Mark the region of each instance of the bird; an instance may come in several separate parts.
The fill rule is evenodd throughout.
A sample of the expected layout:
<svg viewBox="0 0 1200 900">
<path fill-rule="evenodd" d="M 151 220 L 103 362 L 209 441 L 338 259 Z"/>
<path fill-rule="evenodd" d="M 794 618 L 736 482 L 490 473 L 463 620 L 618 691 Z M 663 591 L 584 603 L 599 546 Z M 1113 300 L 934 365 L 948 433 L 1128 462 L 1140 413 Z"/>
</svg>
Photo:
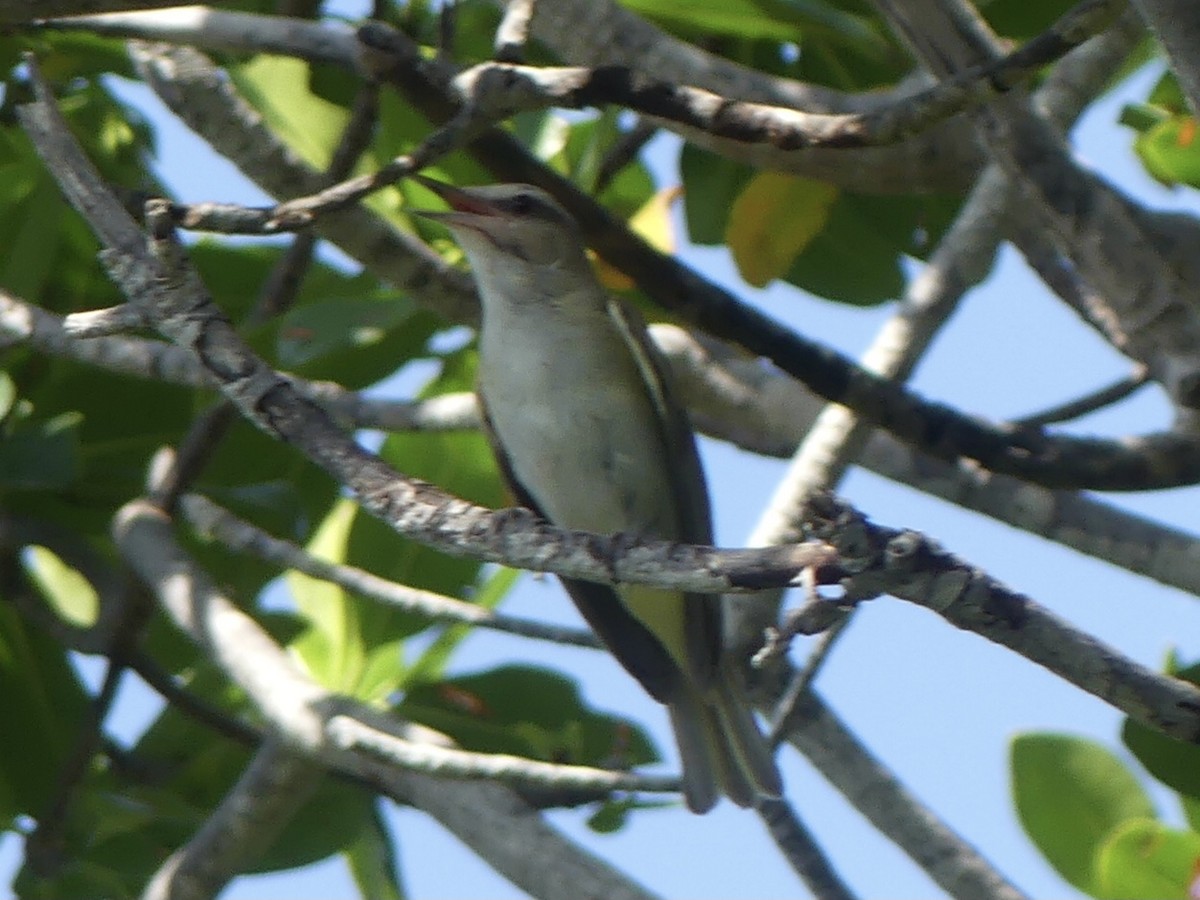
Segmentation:
<svg viewBox="0 0 1200 900">
<path fill-rule="evenodd" d="M 582 232 L 573 217 L 543 189 L 525 183 L 458 187 L 418 175 L 413 178 L 448 204 L 449 211 L 416 211 L 447 226 L 468 259 L 480 298 L 478 393 L 484 426 L 502 472 L 519 503 L 560 528 L 712 545 L 711 513 L 705 478 L 687 415 L 673 395 L 665 364 L 650 342 L 643 321 L 601 286 L 587 257 Z M 706 813 L 724 795 L 744 808 L 781 795 L 781 777 L 770 749 L 755 720 L 736 667 L 722 652 L 722 599 L 718 596 L 633 585 L 607 586 L 563 577 L 561 581 L 586 621 L 619 662 L 668 712 L 682 763 L 681 790 L 691 812 Z"/>
</svg>

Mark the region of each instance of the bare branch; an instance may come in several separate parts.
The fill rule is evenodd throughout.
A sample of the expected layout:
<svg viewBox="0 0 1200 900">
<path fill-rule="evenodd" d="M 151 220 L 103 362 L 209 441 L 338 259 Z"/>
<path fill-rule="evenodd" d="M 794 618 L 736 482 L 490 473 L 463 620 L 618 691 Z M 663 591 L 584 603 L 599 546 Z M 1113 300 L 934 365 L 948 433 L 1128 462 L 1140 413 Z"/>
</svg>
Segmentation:
<svg viewBox="0 0 1200 900">
<path fill-rule="evenodd" d="M 892 103 L 914 90 L 910 83 L 888 91 L 848 94 L 822 86 L 768 75 L 737 64 L 669 34 L 610 0 L 558 0 L 540 5 L 533 22 L 533 34 L 569 64 L 592 67 L 615 65 L 670 83 L 690 85 L 736 99 L 816 112 L 839 113 L 866 112 Z M 966 186 L 980 166 L 982 155 L 968 130 L 951 121 L 917 139 L 887 148 L 784 151 L 768 145 L 751 145 L 712 137 L 703 130 L 672 126 L 688 142 L 755 167 L 788 172 L 837 184 L 849 190 L 874 193 L 954 190 Z"/>
<path fill-rule="evenodd" d="M 264 124 L 260 115 L 245 102 L 211 62 L 193 50 L 134 44 L 131 54 L 147 82 L 171 109 L 267 192 L 281 199 L 320 193 L 325 186 L 324 176 L 297 159 Z M 399 231 L 363 207 L 351 205 L 318 219 L 315 231 L 400 290 L 410 290 L 413 297 L 453 321 L 473 322 L 479 311 L 470 279 L 455 269 L 415 237 Z M 238 207 L 226 210 L 250 225 L 261 221 L 263 213 Z"/>
<path fill-rule="evenodd" d="M 860 741 L 815 692 L 809 692 L 798 705 L 795 723 L 787 738 L 845 798 L 951 896 L 957 900 L 1021 900 L 1025 896 L 986 861 L 972 845 L 952 832 L 933 812 L 921 803 Z M 763 691 L 768 707 L 779 692 Z M 777 676 L 785 683 L 793 676 L 785 668 Z"/>
<path fill-rule="evenodd" d="M 826 495 L 812 499 L 806 511 L 806 524 L 814 536 L 820 536 L 839 548 L 841 564 L 852 574 L 844 583 L 850 593 L 887 593 L 930 609 L 957 627 L 971 631 L 1011 649 L 1125 713 L 1129 717 L 1163 733 L 1190 742 L 1200 741 L 1200 689 L 1188 682 L 1151 671 L 1057 617 L 1037 603 L 949 553 L 921 533 L 877 527 L 843 501 Z"/>
<path fill-rule="evenodd" d="M 550 763 L 499 753 L 474 753 L 407 740 L 399 740 L 355 715 L 339 715 L 329 720 L 326 727 L 329 740 L 338 748 L 360 752 L 411 771 L 444 778 L 484 779 L 513 785 L 558 791 L 583 789 L 601 796 L 618 791 L 638 791 L 660 793 L 678 793 L 681 787 L 677 777 L 657 777 L 607 771 L 589 767 Z"/>
<path fill-rule="evenodd" d="M 867 421 L 941 459 L 971 458 L 996 473 L 1009 474 L 1049 487 L 1107 490 L 1150 490 L 1200 481 L 1200 441 L 1190 435 L 1167 432 L 1115 439 L 1084 438 L 987 423 L 909 392 L 894 382 L 864 370 L 836 351 L 797 335 L 642 241 L 572 184 L 541 166 L 507 136 L 487 129 L 476 138 L 469 148 L 499 179 L 535 183 L 547 189 L 576 217 L 593 247 L 659 303 L 711 333 L 726 338 L 771 361 L 829 401 L 849 407 Z M 393 66 L 379 72 L 404 89 L 412 101 L 438 118 L 449 108 L 429 92 L 438 87 L 431 64 L 419 60 L 415 47 L 400 34 L 379 28 L 363 29 L 375 52 L 390 54 Z"/>
<path fill-rule="evenodd" d="M 242 414 L 269 435 L 292 444 L 357 495 L 365 509 L 402 534 L 446 552 L 607 583 L 634 581 L 715 593 L 787 583 L 799 570 L 831 561 L 826 547 L 804 545 L 749 551 L 734 551 L 561 530 L 539 521 L 527 509 L 496 512 L 464 502 L 424 482 L 402 476 L 341 432 L 321 409 L 306 399 L 255 356 L 209 297 L 170 228 L 169 203 L 151 200 L 146 211 L 153 234 L 145 245 L 134 222 L 115 201 L 64 125 L 42 84 L 38 104 L 21 108 L 22 119 L 40 150 L 48 156 L 68 197 L 108 245 L 110 270 L 131 302 L 148 311 L 160 332 L 192 352 Z"/>
<path fill-rule="evenodd" d="M 454 79 L 454 88 L 480 117 L 496 122 L 522 111 L 561 106 L 574 108 L 619 105 L 670 125 L 683 125 L 717 137 L 747 143 L 767 143 L 786 151 L 817 147 L 846 148 L 894 144 L 919 134 L 958 113 L 978 107 L 1033 76 L 1044 65 L 1054 61 L 1109 26 L 1125 6 L 1124 0 L 1087 0 L 1067 12 L 1045 32 L 996 62 L 964 71 L 921 92 L 867 112 L 832 114 L 737 100 L 699 88 L 675 84 L 660 77 L 621 66 L 558 69 L 485 63 L 463 72 Z"/>
<path fill-rule="evenodd" d="M 18 299 L 0 289 L 0 349 L 19 342 L 29 344 L 44 354 L 72 359 L 124 374 L 187 387 L 217 387 L 216 383 L 200 366 L 194 356 L 167 342 L 130 337 L 102 337 L 76 338 L 66 330 L 64 318 Z M 448 431 L 478 428 L 477 405 L 473 394 L 452 394 L 416 401 L 388 401 L 365 396 L 333 382 L 314 381 L 283 375 L 301 395 L 319 404 L 346 427 L 374 428 L 392 431 L 426 430 Z"/>
<path fill-rule="evenodd" d="M 45 20 L 40 23 L 42 28 L 61 31 L 86 31 L 105 36 L 192 46 L 209 50 L 245 54 L 270 53 L 339 66 L 354 71 L 358 66 L 358 44 L 351 26 L 339 22 L 306 20 L 290 17 L 259 15 L 215 9 L 207 6 L 175 6 L 174 8 L 139 12 L 121 12 Z M 135 4 L 129 3 L 124 7 L 130 10 Z"/>
<path fill-rule="evenodd" d="M 494 57 L 497 62 L 517 63 L 523 60 L 530 35 L 530 28 L 538 0 L 514 0 L 505 10 L 495 35 L 494 44 Z"/>
<path fill-rule="evenodd" d="M 1129 512 L 1084 494 L 1050 490 L 963 464 L 951 465 L 928 457 L 882 433 L 874 433 L 857 463 L 876 473 L 1120 567 L 1192 593 L 1200 593 L 1200 537 Z M 653 325 L 654 338 L 672 366 L 674 380 L 695 421 L 705 433 L 759 453 L 786 458 L 807 432 L 821 407 L 820 401 L 776 369 L 722 350 L 716 341 L 702 342 L 673 325 Z"/>
<path fill-rule="evenodd" d="M 39 0 L 35 6 L 27 0 L 0 0 L 0 24 L 37 22 L 45 18 L 103 13 L 120 10 L 149 9 L 174 5 L 174 0 Z"/>
<path fill-rule="evenodd" d="M 846 95 L 821 87 L 765 76 L 709 56 L 701 66 L 687 66 L 690 77 L 680 77 L 675 64 L 650 65 L 649 61 L 675 45 L 685 46 L 618 8 L 599 3 L 566 13 L 574 17 L 569 26 L 575 32 L 587 21 L 595 30 L 586 33 L 613 55 L 608 59 L 574 59 L 587 67 L 613 65 L 672 83 L 691 84 L 716 94 L 781 108 L 804 109 L 816 114 L 854 114 L 901 106 L 911 90 Z M 832 181 L 854 190 L 894 193 L 903 185 L 904 189 L 945 190 L 963 185 L 980 158 L 967 130 L 956 124 L 923 138 L 894 148 L 833 152 L 821 150 L 784 151 L 769 145 L 756 146 L 714 136 L 702 129 L 680 127 L 685 137 L 711 150 L 761 166 Z M 82 28 L 104 34 L 189 45 L 212 50 L 248 53 L 281 53 L 362 71 L 362 60 L 343 29 L 294 20 L 190 8 L 150 13 L 88 17 L 54 22 L 56 28 Z M 555 44 L 554 24 L 572 3 L 547 4 L 533 20 L 539 36 Z M 448 82 L 455 72 L 440 54 L 437 60 L 425 60 L 429 72 Z M 599 36 L 608 26 L 595 21 L 600 15 L 610 23 L 621 20 L 624 32 L 608 44 Z M 629 39 L 647 43 L 640 52 L 627 52 Z"/>
<path fill-rule="evenodd" d="M 290 749 L 338 771 L 365 779 L 392 797 L 429 811 L 504 875 L 532 894 L 550 900 L 577 900 L 581 892 L 599 896 L 645 900 L 648 896 L 636 885 L 559 834 L 509 790 L 493 783 L 458 783 L 413 772 L 380 761 L 376 755 L 347 750 L 331 740 L 328 729 L 337 718 L 351 717 L 379 732 L 374 741 L 399 752 L 411 742 L 422 744 L 440 740 L 431 730 L 401 723 L 386 715 L 329 692 L 312 682 L 255 622 L 225 596 L 175 542 L 168 517 L 151 504 L 137 500 L 119 511 L 113 523 L 114 538 L 122 555 L 156 595 L 164 611 L 181 631 L 198 644 L 235 684 L 239 685 Z M 599 770 L 592 770 L 601 784 L 631 777 Z"/>
<path fill-rule="evenodd" d="M 474 604 L 389 581 L 353 566 L 331 563 L 313 556 L 294 544 L 274 538 L 223 509 L 201 495 L 193 494 L 184 498 L 181 506 L 182 512 L 195 530 L 215 537 L 232 550 L 249 553 L 285 569 L 292 569 L 410 612 L 441 622 L 469 624 L 522 636 L 582 647 L 599 648 L 600 642 L 588 631 L 555 626 L 498 613 Z"/>
<path fill-rule="evenodd" d="M 816 841 L 814 836 L 804 824 L 792 806 L 783 800 L 765 799 L 758 804 L 757 813 L 784 857 L 808 887 L 816 900 L 852 900 L 855 896 L 842 880 Z"/>
<path fill-rule="evenodd" d="M 1150 377 L 1144 367 L 1138 366 L 1133 373 L 1110 384 L 1074 399 L 1022 417 L 1016 421 L 1018 425 L 1037 426 L 1074 420 L 1105 408 L 1126 399 L 1148 383 Z"/>
<path fill-rule="evenodd" d="M 954 312 L 964 294 L 989 274 L 999 248 L 1014 191 L 1000 165 L 992 164 L 981 173 L 963 207 L 919 274 L 910 280 L 896 312 L 886 322 L 862 358 L 861 368 L 899 383 L 907 379 L 939 330 Z M 807 500 L 818 491 L 834 489 L 852 462 L 860 458 L 870 436 L 869 424 L 846 406 L 832 404 L 823 409 L 801 443 L 747 543 L 754 547 L 793 541 L 800 531 L 802 511 Z M 1131 28 L 1115 29 L 1094 45 L 1078 49 L 1070 65 L 1063 64 L 1040 93 L 1047 107 L 1068 124 L 1082 107 L 1076 98 L 1090 96 L 1103 85 L 1108 69 L 1128 54 L 1136 38 Z M 738 647 L 752 647 L 760 633 L 778 617 L 771 614 L 781 598 L 777 593 L 775 604 L 733 601 L 735 616 L 731 630 Z M 1112 4 L 1100 4 L 1100 13 L 1111 18 Z"/>
<path fill-rule="evenodd" d="M 1187 0 L 1134 0 L 1134 5 L 1165 49 L 1170 62 L 1170 69 L 1178 80 L 1193 114 L 1200 115 L 1200 62 L 1197 58 L 1197 48 L 1200 44 L 1200 21 L 1196 6 Z"/>
<path fill-rule="evenodd" d="M 321 768 L 285 749 L 281 742 L 271 739 L 261 745 L 236 783 L 188 843 L 168 856 L 152 877 L 141 896 L 143 900 L 209 900 L 216 897 L 231 880 L 251 865 L 266 850 L 302 805 L 310 798 L 320 781 Z"/>
</svg>

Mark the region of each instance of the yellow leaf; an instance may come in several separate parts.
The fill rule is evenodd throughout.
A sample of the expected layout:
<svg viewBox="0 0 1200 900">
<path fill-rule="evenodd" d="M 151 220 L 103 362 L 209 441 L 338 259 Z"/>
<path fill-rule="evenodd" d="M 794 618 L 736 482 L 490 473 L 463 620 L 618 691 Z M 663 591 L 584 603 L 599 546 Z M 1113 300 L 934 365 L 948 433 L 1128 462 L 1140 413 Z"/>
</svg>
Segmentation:
<svg viewBox="0 0 1200 900">
<path fill-rule="evenodd" d="M 629 220 L 629 227 L 655 248 L 666 253 L 672 253 L 676 247 L 669 208 L 682 194 L 683 189 L 679 185 L 660 189 Z M 593 254 L 592 258 L 601 284 L 612 291 L 623 291 L 632 289 L 635 285 L 626 275 Z"/>
<path fill-rule="evenodd" d="M 746 186 L 732 206 L 726 229 L 726 239 L 742 277 L 751 285 L 761 287 L 786 273 L 796 258 L 825 225 L 831 208 L 838 195 L 838 188 L 827 183 L 773 172 L 757 174 Z"/>
</svg>

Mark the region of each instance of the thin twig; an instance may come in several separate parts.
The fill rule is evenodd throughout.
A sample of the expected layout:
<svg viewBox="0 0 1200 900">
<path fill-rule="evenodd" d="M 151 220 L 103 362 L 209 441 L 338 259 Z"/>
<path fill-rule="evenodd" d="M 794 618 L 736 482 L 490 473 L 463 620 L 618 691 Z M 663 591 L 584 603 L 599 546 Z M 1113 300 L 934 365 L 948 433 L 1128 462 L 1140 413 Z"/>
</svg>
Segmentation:
<svg viewBox="0 0 1200 900">
<path fill-rule="evenodd" d="M 1110 384 L 1075 399 L 1014 420 L 1014 424 L 1026 427 L 1035 427 L 1074 420 L 1122 401 L 1150 382 L 1149 370 L 1144 366 L 1137 366 L 1133 373 Z"/>
<path fill-rule="evenodd" d="M 632 128 L 622 134 L 607 151 L 598 166 L 593 189 L 595 194 L 599 195 L 625 167 L 631 163 L 641 151 L 659 132 L 659 127 L 639 117 Z"/>
<path fill-rule="evenodd" d="M 472 625 L 556 643 L 598 649 L 601 644 L 590 631 L 555 626 L 498 613 L 470 603 L 393 582 L 352 566 L 328 562 L 311 555 L 295 544 L 275 538 L 198 494 L 184 498 L 181 509 L 193 528 L 218 539 L 232 550 L 250 553 L 281 568 L 292 569 L 410 612 L 438 621 Z"/>
<path fill-rule="evenodd" d="M 836 622 L 823 633 L 820 640 L 805 660 L 803 667 L 797 669 L 780 697 L 770 718 L 770 728 L 769 739 L 772 746 L 778 746 L 792 730 L 793 718 L 804 696 L 809 692 L 814 681 L 841 636 L 845 634 L 851 619 L 847 616 Z"/>
</svg>

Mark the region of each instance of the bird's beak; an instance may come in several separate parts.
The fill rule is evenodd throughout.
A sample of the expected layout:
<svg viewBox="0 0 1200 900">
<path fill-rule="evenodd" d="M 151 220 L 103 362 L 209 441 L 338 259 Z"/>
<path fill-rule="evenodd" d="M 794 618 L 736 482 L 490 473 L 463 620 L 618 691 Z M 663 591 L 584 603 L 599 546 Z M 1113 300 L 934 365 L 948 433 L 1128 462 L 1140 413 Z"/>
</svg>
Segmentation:
<svg viewBox="0 0 1200 900">
<path fill-rule="evenodd" d="M 419 175 L 408 176 L 441 198 L 451 207 L 450 211 L 411 210 L 414 214 L 452 224 L 467 224 L 478 223 L 478 217 L 494 217 L 501 214 L 495 206 L 468 190 L 460 188 Z"/>
</svg>

